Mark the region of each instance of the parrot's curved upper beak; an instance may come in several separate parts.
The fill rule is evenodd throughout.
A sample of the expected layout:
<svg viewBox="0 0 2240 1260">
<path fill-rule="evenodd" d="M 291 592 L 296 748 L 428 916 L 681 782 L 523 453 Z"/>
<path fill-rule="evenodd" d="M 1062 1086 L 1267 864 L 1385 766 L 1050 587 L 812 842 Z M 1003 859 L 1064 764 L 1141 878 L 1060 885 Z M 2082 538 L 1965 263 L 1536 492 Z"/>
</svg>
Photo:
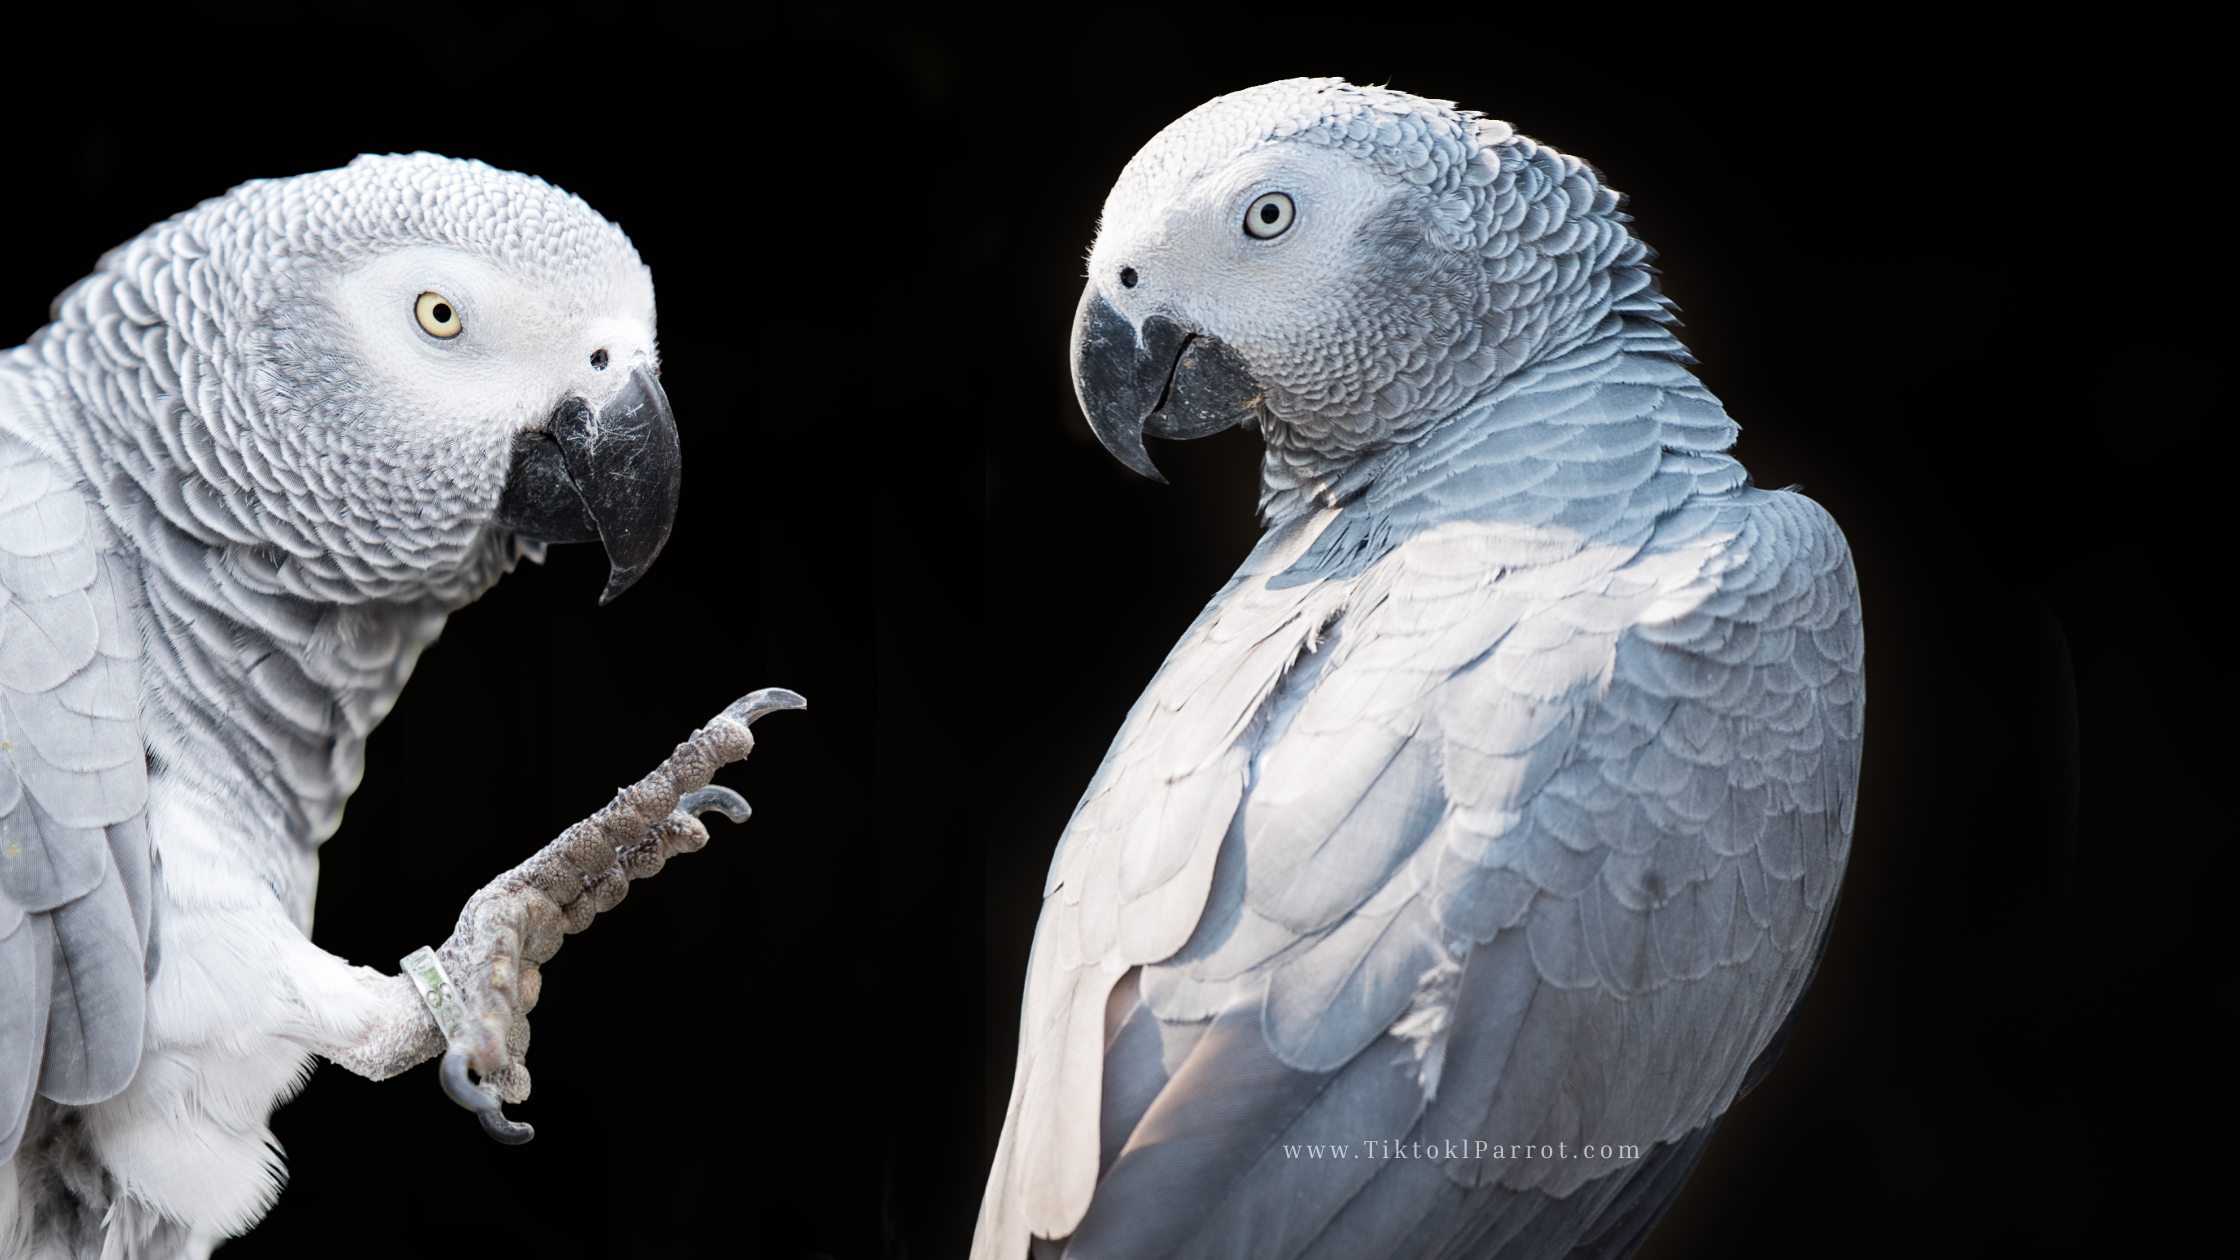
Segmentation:
<svg viewBox="0 0 2240 1260">
<path fill-rule="evenodd" d="M 496 519 L 499 526 L 526 537 L 552 543 L 601 540 L 610 559 L 611 573 L 600 603 L 610 602 L 648 570 L 669 536 L 676 512 L 681 474 L 679 439 L 668 400 L 651 372 L 641 366 L 632 370 L 621 391 L 595 409 L 580 396 L 564 399 L 541 431 L 522 434 L 517 443 Z"/>
<path fill-rule="evenodd" d="M 1115 309 L 1092 280 L 1083 292 L 1073 327 L 1071 357 L 1076 395 L 1091 427 L 1105 448 L 1130 468 L 1152 479 L 1164 481 L 1144 447 L 1145 434 L 1170 439 L 1200 438 L 1247 421 L 1265 396 L 1241 357 L 1227 345 L 1161 314 L 1148 317 L 1139 330 Z"/>
</svg>

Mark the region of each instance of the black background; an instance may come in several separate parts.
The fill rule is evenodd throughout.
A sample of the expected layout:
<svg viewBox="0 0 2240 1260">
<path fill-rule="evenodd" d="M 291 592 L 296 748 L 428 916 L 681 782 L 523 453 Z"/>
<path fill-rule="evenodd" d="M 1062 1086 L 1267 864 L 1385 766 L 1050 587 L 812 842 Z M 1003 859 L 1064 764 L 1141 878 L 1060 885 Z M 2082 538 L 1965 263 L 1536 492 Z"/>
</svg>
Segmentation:
<svg viewBox="0 0 2240 1260">
<path fill-rule="evenodd" d="M 963 1252 L 1008 1084 L 1023 966 L 1050 847 L 1127 706 L 1191 615 L 1251 545 L 1256 449 L 1243 433 L 1153 451 L 1174 485 L 1136 480 L 1095 447 L 1071 400 L 1064 341 L 1099 203 L 1126 158 L 1165 123 L 1213 94 L 1292 74 L 1335 74 L 1455 99 L 1600 166 L 1656 249 L 1704 376 L 1746 428 L 1740 452 L 1761 485 L 1803 484 L 1848 530 L 1868 610 L 1870 724 L 1853 865 L 1826 965 L 1781 1070 L 1737 1109 L 1647 1254 L 1660 1257 L 2132 1251 L 2210 1188 L 2212 1118 L 2184 1092 L 2212 1060 L 2191 939 L 2227 895 L 2196 863 L 2231 828 L 2212 796 L 2234 744 L 2190 729 L 2185 715 L 2214 707 L 2212 570 L 2178 548 L 2219 506 L 2191 487 L 2207 428 L 2168 383 L 2211 352 L 2138 283 L 2176 270 L 2198 206 L 2140 91 L 2160 70 L 2119 32 L 2039 24 L 1993 30 L 1823 17 L 1809 27 L 1442 10 L 1433 28 L 1364 9 L 1343 18 L 1116 8 L 1025 23 L 713 7 L 662 15 L 567 4 L 508 19 L 411 6 L 345 5 L 316 25 L 261 7 L 185 32 L 88 32 L 49 41 L 42 76 L 16 80 L 0 344 L 16 342 L 107 246 L 240 180 L 338 165 L 360 151 L 431 149 L 545 176 L 625 226 L 657 277 L 665 374 L 688 455 L 683 506 L 669 550 L 643 584 L 603 610 L 596 551 L 563 548 L 456 617 L 381 732 L 324 869 L 316 939 L 376 966 L 446 936 L 462 898 L 628 782 L 733 697 L 764 684 L 802 690 L 812 709 L 767 720 L 753 762 L 727 773 L 758 816 L 639 889 L 550 964 L 532 1052 L 534 1145 L 497 1148 L 419 1072 L 378 1085 L 326 1067 L 274 1121 L 292 1170 L 278 1208 L 225 1256 L 476 1254 L 950 1256 Z"/>
</svg>

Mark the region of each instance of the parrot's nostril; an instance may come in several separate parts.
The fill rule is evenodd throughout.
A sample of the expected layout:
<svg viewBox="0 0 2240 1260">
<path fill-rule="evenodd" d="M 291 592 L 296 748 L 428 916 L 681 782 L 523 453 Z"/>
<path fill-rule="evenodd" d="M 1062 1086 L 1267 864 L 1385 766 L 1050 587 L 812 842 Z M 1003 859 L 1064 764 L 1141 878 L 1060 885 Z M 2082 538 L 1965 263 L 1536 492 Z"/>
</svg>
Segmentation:
<svg viewBox="0 0 2240 1260">
<path fill-rule="evenodd" d="M 590 357 L 590 365 L 596 370 L 604 371 L 607 367 L 609 362 L 608 352 L 604 347 L 594 351 Z"/>
<path fill-rule="evenodd" d="M 1134 267 L 1123 267 L 1119 273 L 1119 279 L 1122 286 L 1126 288 L 1136 288 L 1138 277 Z"/>
</svg>

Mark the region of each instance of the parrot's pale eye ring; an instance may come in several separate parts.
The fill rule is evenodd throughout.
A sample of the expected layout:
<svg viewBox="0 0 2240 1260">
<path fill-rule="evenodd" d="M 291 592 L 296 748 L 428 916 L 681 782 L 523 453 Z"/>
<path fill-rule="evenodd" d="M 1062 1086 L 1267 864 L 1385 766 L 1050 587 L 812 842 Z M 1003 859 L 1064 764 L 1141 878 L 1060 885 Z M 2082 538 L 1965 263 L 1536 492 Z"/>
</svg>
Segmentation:
<svg viewBox="0 0 2240 1260">
<path fill-rule="evenodd" d="M 1268 192 L 1257 197 L 1247 209 L 1244 220 L 1245 231 L 1256 239 L 1270 239 L 1279 236 L 1289 229 L 1295 219 L 1295 205 L 1291 196 L 1281 192 Z"/>
<path fill-rule="evenodd" d="M 421 329 L 432 337 L 447 340 L 458 336 L 463 330 L 463 322 L 457 307 L 443 295 L 430 291 L 419 293 L 415 303 L 415 315 Z"/>
</svg>

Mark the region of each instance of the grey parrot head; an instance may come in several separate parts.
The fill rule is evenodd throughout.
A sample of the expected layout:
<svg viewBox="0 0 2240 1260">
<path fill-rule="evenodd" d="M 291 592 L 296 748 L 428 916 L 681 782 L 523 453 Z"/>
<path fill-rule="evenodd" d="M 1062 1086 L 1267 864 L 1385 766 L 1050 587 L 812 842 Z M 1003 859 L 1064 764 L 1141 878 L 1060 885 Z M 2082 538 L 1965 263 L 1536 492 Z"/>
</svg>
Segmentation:
<svg viewBox="0 0 2240 1260">
<path fill-rule="evenodd" d="M 182 448 L 181 468 L 134 471 L 160 511 L 231 554 L 253 579 L 330 601 L 409 597 L 471 598 L 521 555 L 538 556 L 544 543 L 601 540 L 612 565 L 602 603 L 636 581 L 664 545 L 676 508 L 680 470 L 677 431 L 659 378 L 651 277 L 624 233 L 573 196 L 536 179 L 471 162 L 420 154 L 361 158 L 342 169 L 242 185 L 122 246 L 64 303 L 83 303 L 97 328 L 103 305 L 118 307 L 141 361 L 119 346 L 117 368 L 145 368 L 141 379 L 181 403 L 138 408 L 161 442 Z"/>
<path fill-rule="evenodd" d="M 1330 464 L 1410 437 L 1474 399 L 1566 335 L 1606 296 L 1610 264 L 1641 252 L 1626 236 L 1615 198 L 1585 166 L 1516 135 L 1507 124 L 1401 92 L 1297 78 L 1216 98 L 1168 126 L 1127 165 L 1106 202 L 1075 322 L 1072 351 L 1077 396 L 1099 440 L 1131 469 L 1156 478 L 1143 437 L 1193 438 L 1245 423 L 1259 426 L 1274 457 Z"/>
</svg>

